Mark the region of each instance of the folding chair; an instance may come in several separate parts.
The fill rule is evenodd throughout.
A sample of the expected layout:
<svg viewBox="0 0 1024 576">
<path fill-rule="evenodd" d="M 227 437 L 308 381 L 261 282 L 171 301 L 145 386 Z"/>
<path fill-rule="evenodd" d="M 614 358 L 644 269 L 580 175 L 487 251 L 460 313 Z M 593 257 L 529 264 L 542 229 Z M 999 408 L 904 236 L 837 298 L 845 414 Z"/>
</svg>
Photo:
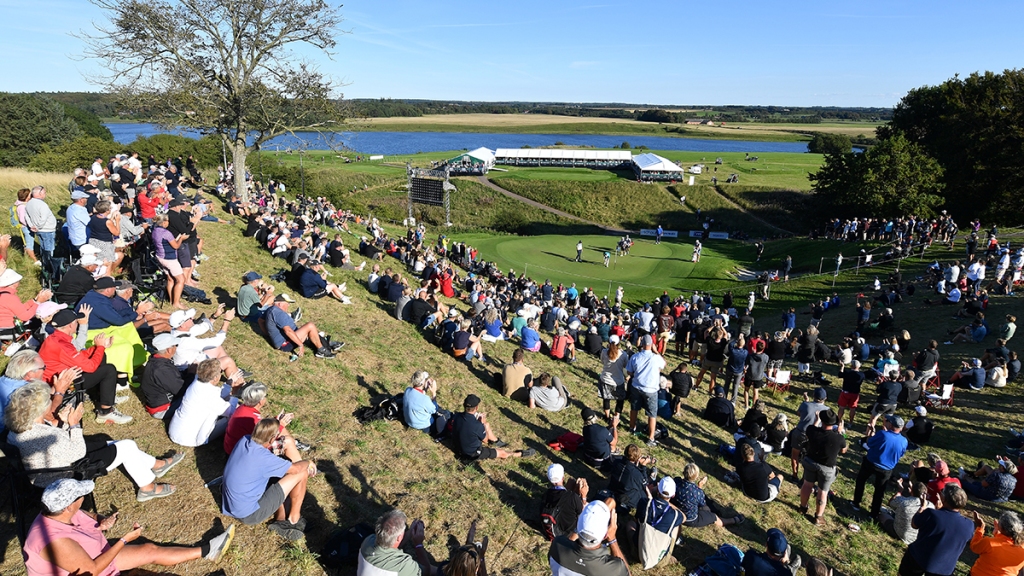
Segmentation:
<svg viewBox="0 0 1024 576">
<path fill-rule="evenodd" d="M 772 391 L 773 395 L 777 392 L 788 392 L 791 384 L 791 371 L 787 370 L 779 370 L 776 374 L 775 378 L 767 378 L 767 385 Z"/>
<path fill-rule="evenodd" d="M 926 400 L 925 407 L 944 410 L 953 406 L 954 387 L 954 383 L 947 383 L 942 385 L 942 391 L 941 395 L 930 393 L 925 395 Z"/>
<path fill-rule="evenodd" d="M 924 388 L 927 392 L 928 389 L 935 388 L 937 391 L 941 386 L 942 381 L 940 376 L 940 372 L 937 368 L 934 377 L 932 377 L 925 383 Z"/>
</svg>

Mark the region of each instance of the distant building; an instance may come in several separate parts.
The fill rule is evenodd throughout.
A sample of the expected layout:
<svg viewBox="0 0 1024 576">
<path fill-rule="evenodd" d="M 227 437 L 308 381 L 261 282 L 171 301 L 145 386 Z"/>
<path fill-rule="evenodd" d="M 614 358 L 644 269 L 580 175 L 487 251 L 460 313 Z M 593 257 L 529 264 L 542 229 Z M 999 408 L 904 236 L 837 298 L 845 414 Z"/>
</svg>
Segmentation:
<svg viewBox="0 0 1024 576">
<path fill-rule="evenodd" d="M 465 152 L 446 161 L 451 173 L 461 175 L 484 175 L 495 163 L 495 153 L 486 147 L 481 147 L 468 152 Z"/>
<path fill-rule="evenodd" d="M 632 159 L 632 154 L 627 150 L 618 151 L 612 150 L 552 149 L 520 149 L 498 148 L 495 153 L 495 164 L 530 167 L 573 167 L 599 169 L 624 169 L 630 166 Z"/>
<path fill-rule="evenodd" d="M 635 174 L 638 181 L 681 181 L 684 175 L 684 171 L 681 167 L 667 159 L 651 152 L 634 156 L 631 163 Z"/>
</svg>

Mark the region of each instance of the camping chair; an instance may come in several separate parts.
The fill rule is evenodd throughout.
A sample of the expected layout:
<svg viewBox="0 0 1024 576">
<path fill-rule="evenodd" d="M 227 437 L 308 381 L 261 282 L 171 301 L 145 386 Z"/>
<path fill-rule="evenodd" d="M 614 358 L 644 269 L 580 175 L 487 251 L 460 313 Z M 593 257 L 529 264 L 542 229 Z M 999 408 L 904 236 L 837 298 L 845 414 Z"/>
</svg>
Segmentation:
<svg viewBox="0 0 1024 576">
<path fill-rule="evenodd" d="M 154 272 L 147 272 L 143 266 L 144 255 L 131 260 L 129 265 L 132 281 L 136 288 L 140 300 L 153 296 L 155 296 L 161 303 L 166 302 L 170 295 L 166 294 L 166 281 L 163 270 L 158 269 Z"/>
<path fill-rule="evenodd" d="M 935 388 L 937 391 L 940 387 L 942 382 L 940 375 L 940 372 L 937 368 L 935 375 L 932 377 L 925 383 L 924 388 L 927 392 L 928 389 Z"/>
<path fill-rule="evenodd" d="M 954 387 L 954 383 L 947 383 L 942 385 L 942 391 L 941 395 L 930 393 L 925 395 L 926 400 L 925 405 L 927 408 L 942 409 L 947 409 L 953 406 Z"/>
<path fill-rule="evenodd" d="M 773 395 L 777 392 L 788 392 L 791 384 L 791 371 L 787 370 L 779 370 L 776 374 L 775 378 L 767 378 L 767 385 L 772 391 Z"/>
</svg>

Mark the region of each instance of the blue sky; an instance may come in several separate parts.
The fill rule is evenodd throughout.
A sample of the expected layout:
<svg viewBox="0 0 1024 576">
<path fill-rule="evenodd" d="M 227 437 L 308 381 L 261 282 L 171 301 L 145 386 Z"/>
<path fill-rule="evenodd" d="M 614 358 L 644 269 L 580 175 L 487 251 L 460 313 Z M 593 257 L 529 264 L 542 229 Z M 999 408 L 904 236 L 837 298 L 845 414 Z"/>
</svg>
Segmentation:
<svg viewBox="0 0 1024 576">
<path fill-rule="evenodd" d="M 492 2 L 488 1 L 349 0 L 341 10 L 345 18 L 333 60 L 317 57 L 322 70 L 343 83 L 346 97 L 686 104 L 892 106 L 911 88 L 941 82 L 954 75 L 1024 66 L 1024 49 L 1019 30 L 1024 2 L 900 2 L 873 0 L 854 2 L 742 2 L 700 3 L 653 0 L 642 2 L 600 0 Z M 87 78 L 97 72 L 96 63 L 78 60 L 82 43 L 69 35 L 102 19 L 102 14 L 85 0 L 0 0 L 0 13 L 5 15 L 0 35 L 0 50 L 6 56 L 0 76 L 0 91 L 96 90 Z"/>
</svg>

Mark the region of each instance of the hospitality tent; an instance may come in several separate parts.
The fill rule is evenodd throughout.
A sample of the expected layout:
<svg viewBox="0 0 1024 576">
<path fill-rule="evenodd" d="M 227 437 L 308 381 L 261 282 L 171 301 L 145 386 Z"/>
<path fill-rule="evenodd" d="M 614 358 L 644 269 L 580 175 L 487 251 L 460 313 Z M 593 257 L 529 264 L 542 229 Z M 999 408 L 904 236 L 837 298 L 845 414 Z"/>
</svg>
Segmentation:
<svg viewBox="0 0 1024 576">
<path fill-rule="evenodd" d="M 637 179 L 642 181 L 663 180 L 682 180 L 684 171 L 681 167 L 667 159 L 658 155 L 651 153 L 645 153 L 632 157 L 632 163 L 633 169 Z"/>
<path fill-rule="evenodd" d="M 532 166 L 575 167 L 609 169 L 627 168 L 632 158 L 630 151 L 620 151 L 577 149 L 520 149 L 498 148 L 495 154 L 495 162 L 499 164 L 519 166 Z"/>
</svg>

